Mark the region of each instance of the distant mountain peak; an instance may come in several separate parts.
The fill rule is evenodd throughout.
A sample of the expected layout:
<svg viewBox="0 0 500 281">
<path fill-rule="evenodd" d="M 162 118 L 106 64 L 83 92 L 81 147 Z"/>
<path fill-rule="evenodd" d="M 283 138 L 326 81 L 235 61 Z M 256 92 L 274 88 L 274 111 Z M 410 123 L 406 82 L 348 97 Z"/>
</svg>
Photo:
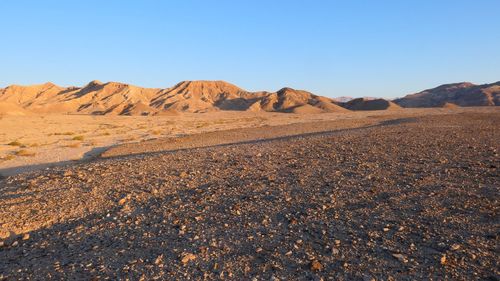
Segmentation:
<svg viewBox="0 0 500 281">
<path fill-rule="evenodd" d="M 101 85 L 105 84 L 98 80 L 93 80 L 91 81 L 86 85 L 92 86 L 93 85 Z"/>
<path fill-rule="evenodd" d="M 206 88 L 213 87 L 224 87 L 241 89 L 235 85 L 225 81 L 221 80 L 186 80 L 178 83 L 173 87 L 175 87 L 179 86 L 198 87 L 208 87 Z"/>
<path fill-rule="evenodd" d="M 394 102 L 404 107 L 441 107 L 447 104 L 453 104 L 459 106 L 491 106 L 500 105 L 500 90 L 497 83 L 478 85 L 468 82 L 462 82 L 458 83 L 444 84 L 434 88 L 429 89 L 416 93 L 408 95 L 402 98 L 395 99 Z"/>
<path fill-rule="evenodd" d="M 42 84 L 43 86 L 48 88 L 49 87 L 60 87 L 55 84 L 51 82 L 45 82 L 47 83 Z"/>
<path fill-rule="evenodd" d="M 296 90 L 290 87 L 285 87 L 281 88 L 279 91 L 278 89 L 278 93 L 294 92 L 296 91 Z"/>
<path fill-rule="evenodd" d="M 401 107 L 391 101 L 385 99 L 377 98 L 368 98 L 363 97 L 359 98 L 353 99 L 345 103 L 345 107 L 348 109 L 353 110 L 394 110 L 401 109 Z"/>
<path fill-rule="evenodd" d="M 444 84 L 432 89 L 428 89 L 431 90 L 443 90 L 452 91 L 458 89 L 469 88 L 477 85 L 474 84 L 469 82 L 458 82 L 460 83 L 456 83 Z"/>
</svg>

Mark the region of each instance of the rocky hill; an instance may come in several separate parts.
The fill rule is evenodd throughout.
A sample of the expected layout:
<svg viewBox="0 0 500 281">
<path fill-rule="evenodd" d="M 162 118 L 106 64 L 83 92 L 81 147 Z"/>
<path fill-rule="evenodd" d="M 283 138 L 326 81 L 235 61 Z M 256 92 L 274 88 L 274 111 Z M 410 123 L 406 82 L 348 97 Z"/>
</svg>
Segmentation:
<svg viewBox="0 0 500 281">
<path fill-rule="evenodd" d="M 403 107 L 441 107 L 447 104 L 454 104 L 460 106 L 496 106 L 500 105 L 500 82 L 490 84 L 476 85 L 471 83 L 466 82 L 462 83 L 446 84 L 435 88 L 422 91 L 418 93 L 408 95 L 393 101 Z"/>
<path fill-rule="evenodd" d="M 373 99 L 361 98 L 357 98 L 343 104 L 344 107 L 350 110 L 356 110 L 354 111 L 363 110 L 395 110 L 400 109 L 402 108 L 398 105 L 388 100 L 382 99 Z"/>
<path fill-rule="evenodd" d="M 336 104 L 332 99 L 315 95 L 309 92 L 288 88 L 284 88 L 276 92 L 249 92 L 229 83 L 222 81 L 187 81 L 181 82 L 170 88 L 163 89 L 157 88 L 144 88 L 122 83 L 114 82 L 103 83 L 98 81 L 93 81 L 82 87 L 60 87 L 51 83 L 29 86 L 12 85 L 0 90 L 0 102 L 6 106 L 16 107 L 18 113 L 20 108 L 27 112 L 40 113 L 115 115 L 149 115 L 176 114 L 182 112 L 198 113 L 224 110 L 308 113 L 341 112 L 346 110 Z M 5 108 L 5 112 L 13 112 Z"/>
</svg>

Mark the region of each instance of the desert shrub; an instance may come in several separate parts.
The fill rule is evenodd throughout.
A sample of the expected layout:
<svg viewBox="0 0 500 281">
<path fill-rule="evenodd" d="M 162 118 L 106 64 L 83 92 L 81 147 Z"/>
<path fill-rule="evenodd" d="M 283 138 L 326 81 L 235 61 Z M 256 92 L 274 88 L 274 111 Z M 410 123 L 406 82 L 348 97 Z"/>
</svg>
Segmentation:
<svg viewBox="0 0 500 281">
<path fill-rule="evenodd" d="M 14 159 L 16 157 L 13 155 L 7 155 L 1 158 L 0 159 L 1 160 L 6 161 Z"/>
<path fill-rule="evenodd" d="M 36 153 L 26 150 L 18 150 L 20 151 L 16 151 L 14 154 L 18 156 L 34 156 Z"/>
<path fill-rule="evenodd" d="M 8 145 L 13 146 L 22 146 L 23 144 L 18 141 L 11 141 L 13 142 L 8 143 Z"/>
</svg>

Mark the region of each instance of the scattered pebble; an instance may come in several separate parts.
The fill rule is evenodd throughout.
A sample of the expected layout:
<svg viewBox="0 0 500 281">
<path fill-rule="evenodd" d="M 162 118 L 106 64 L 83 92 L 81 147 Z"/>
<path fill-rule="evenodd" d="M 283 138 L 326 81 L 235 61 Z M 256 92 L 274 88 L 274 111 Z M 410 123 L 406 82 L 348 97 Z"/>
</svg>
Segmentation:
<svg viewBox="0 0 500 281">
<path fill-rule="evenodd" d="M 323 270 L 323 266 L 319 261 L 315 260 L 313 260 L 310 265 L 312 271 L 319 271 Z"/>
</svg>

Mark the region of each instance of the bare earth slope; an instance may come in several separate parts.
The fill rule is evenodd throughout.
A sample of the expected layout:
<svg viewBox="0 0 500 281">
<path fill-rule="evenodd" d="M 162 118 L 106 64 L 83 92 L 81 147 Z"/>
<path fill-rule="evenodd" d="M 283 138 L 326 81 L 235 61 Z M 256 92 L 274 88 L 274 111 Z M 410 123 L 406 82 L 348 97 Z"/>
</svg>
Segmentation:
<svg viewBox="0 0 500 281">
<path fill-rule="evenodd" d="M 415 94 L 408 95 L 402 98 L 393 101 L 403 107 L 440 107 L 447 103 L 452 103 L 461 106 L 496 106 L 500 105 L 500 82 L 490 84 L 478 85 L 464 82 L 464 83 L 447 84 L 431 89 L 426 90 Z"/>
<path fill-rule="evenodd" d="M 4 245 L 0 249 L 0 279 L 97 279 L 107 277 L 111 279 L 193 279 L 322 280 L 416 280 L 461 280 L 496 279 L 499 274 L 498 225 L 500 175 L 499 166 L 500 113 L 463 113 L 396 120 L 368 128 L 286 138 L 274 140 L 113 158 L 68 167 L 9 177 L 0 181 L 0 221 Z"/>
<path fill-rule="evenodd" d="M 22 116 L 29 115 L 30 113 L 21 107 L 15 104 L 6 102 L 0 102 L 0 116 Z"/>
<path fill-rule="evenodd" d="M 31 112 L 40 113 L 112 115 L 157 115 L 174 114 L 178 112 L 190 112 L 194 113 L 224 110 L 241 111 L 254 111 L 314 113 L 345 111 L 346 110 L 336 105 L 332 99 L 321 97 L 305 91 L 284 88 L 276 92 L 249 92 L 229 83 L 222 81 L 184 81 L 168 89 L 146 88 L 115 82 L 103 83 L 99 81 L 93 81 L 82 87 L 60 87 L 51 83 L 29 86 L 23 86 L 13 85 L 0 90 L 0 102 L 11 104 L 21 107 Z M 303 109 L 294 111 L 298 106 Z"/>
</svg>

